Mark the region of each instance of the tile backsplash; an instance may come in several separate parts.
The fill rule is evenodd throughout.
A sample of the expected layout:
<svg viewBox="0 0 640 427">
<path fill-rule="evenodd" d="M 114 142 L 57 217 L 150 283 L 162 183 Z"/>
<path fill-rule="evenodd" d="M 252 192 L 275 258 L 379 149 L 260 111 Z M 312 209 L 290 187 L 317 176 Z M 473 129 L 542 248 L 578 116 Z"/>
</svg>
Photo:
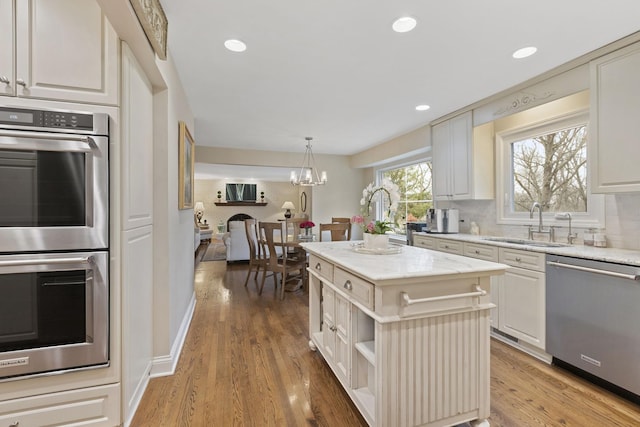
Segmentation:
<svg viewBox="0 0 640 427">
<path fill-rule="evenodd" d="M 640 250 L 640 193 L 605 195 L 605 231 L 607 238 L 607 246 L 615 248 L 636 250 Z M 460 201 L 447 203 L 448 207 L 460 209 L 460 222 L 460 233 L 469 233 L 470 221 L 475 221 L 480 229 L 480 234 L 487 235 L 499 235 L 526 238 L 528 231 L 527 226 L 500 225 L 496 223 L 496 202 L 493 200 L 483 201 Z M 585 228 L 573 227 L 578 234 L 577 244 L 582 244 L 582 236 Z M 558 231 L 556 241 L 563 241 L 567 231 L 564 227 Z"/>
</svg>

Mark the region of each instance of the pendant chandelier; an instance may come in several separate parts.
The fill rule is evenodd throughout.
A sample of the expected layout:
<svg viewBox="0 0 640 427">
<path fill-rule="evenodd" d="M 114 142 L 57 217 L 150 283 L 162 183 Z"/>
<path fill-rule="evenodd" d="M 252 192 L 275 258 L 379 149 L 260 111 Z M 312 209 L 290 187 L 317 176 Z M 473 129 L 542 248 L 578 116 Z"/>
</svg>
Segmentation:
<svg viewBox="0 0 640 427">
<path fill-rule="evenodd" d="M 327 175 L 326 171 L 322 171 L 319 175 L 318 170 L 315 166 L 315 160 L 312 151 L 311 145 L 312 137 L 305 137 L 306 143 L 306 148 L 302 165 L 299 172 L 291 171 L 290 178 L 291 185 L 309 186 L 324 185 L 327 181 Z"/>
</svg>

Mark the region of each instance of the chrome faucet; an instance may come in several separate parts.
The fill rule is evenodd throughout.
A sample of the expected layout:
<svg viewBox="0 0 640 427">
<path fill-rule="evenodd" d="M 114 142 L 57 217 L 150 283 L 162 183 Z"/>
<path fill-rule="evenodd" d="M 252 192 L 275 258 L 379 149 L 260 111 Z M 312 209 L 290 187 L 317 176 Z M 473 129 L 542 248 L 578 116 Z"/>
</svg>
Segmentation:
<svg viewBox="0 0 640 427">
<path fill-rule="evenodd" d="M 548 230 L 544 230 L 543 228 L 542 209 L 540 203 L 535 200 L 531 207 L 530 212 L 530 218 L 533 219 L 533 215 L 535 208 L 538 208 L 539 215 L 538 228 L 535 232 L 532 225 L 529 226 L 529 240 L 533 240 L 534 234 L 535 233 L 549 234 L 549 241 L 555 241 L 554 228 L 552 227 Z"/>
</svg>

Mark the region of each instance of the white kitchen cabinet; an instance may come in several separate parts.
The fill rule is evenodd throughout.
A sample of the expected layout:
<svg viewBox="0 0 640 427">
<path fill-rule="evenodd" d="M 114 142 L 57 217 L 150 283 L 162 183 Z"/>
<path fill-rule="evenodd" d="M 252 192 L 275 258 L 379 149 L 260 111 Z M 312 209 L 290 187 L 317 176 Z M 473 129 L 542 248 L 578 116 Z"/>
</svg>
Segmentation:
<svg viewBox="0 0 640 427">
<path fill-rule="evenodd" d="M 0 95 L 111 105 L 118 105 L 118 36 L 95 1 L 79 0 L 0 0 Z"/>
<path fill-rule="evenodd" d="M 591 62 L 590 120 L 589 129 L 589 174 L 591 182 L 591 192 L 596 193 L 640 192 L 640 169 L 637 164 L 640 154 L 640 88 L 639 80 L 640 72 L 640 42 L 599 58 Z"/>
<path fill-rule="evenodd" d="M 120 397 L 120 389 L 118 383 L 104 386 L 85 388 L 57 393 L 52 393 L 24 398 L 4 401 L 0 402 L 0 425 L 21 427 L 36 426 L 76 426 L 111 427 L 120 425 L 119 403 Z"/>
<path fill-rule="evenodd" d="M 464 242 L 464 255 L 467 256 L 478 259 L 495 262 L 499 262 L 499 252 L 498 247 L 494 246 L 474 243 Z M 491 301 L 495 306 L 491 311 L 490 323 L 492 328 L 499 328 L 499 305 L 501 276 L 492 276 L 490 280 L 490 291 Z"/>
<path fill-rule="evenodd" d="M 546 322 L 545 295 L 545 254 L 541 253 L 503 248 L 499 248 L 499 262 L 510 265 L 503 276 L 498 278 L 500 283 L 499 300 L 499 330 L 544 351 L 545 345 L 545 326 Z"/>
<path fill-rule="evenodd" d="M 349 381 L 349 364 L 350 358 L 349 354 L 350 326 L 350 305 L 347 300 L 342 297 L 330 288 L 326 286 L 322 288 L 323 306 L 323 326 L 322 331 L 324 347 L 328 356 L 329 361 L 333 363 L 337 370 L 336 373 L 342 381 Z"/>
<path fill-rule="evenodd" d="M 429 249 L 435 250 L 436 248 L 436 239 L 432 237 L 422 235 L 414 234 L 413 238 L 413 242 L 414 246 Z"/>
<path fill-rule="evenodd" d="M 463 249 L 463 242 L 459 241 L 450 240 L 444 239 L 436 239 L 436 250 L 443 252 L 459 255 L 463 255 L 464 250 Z"/>
<path fill-rule="evenodd" d="M 433 126 L 432 135 L 433 196 L 436 200 L 494 199 L 494 160 L 493 127 L 492 123 L 473 128 L 472 112 L 469 111 Z"/>
</svg>

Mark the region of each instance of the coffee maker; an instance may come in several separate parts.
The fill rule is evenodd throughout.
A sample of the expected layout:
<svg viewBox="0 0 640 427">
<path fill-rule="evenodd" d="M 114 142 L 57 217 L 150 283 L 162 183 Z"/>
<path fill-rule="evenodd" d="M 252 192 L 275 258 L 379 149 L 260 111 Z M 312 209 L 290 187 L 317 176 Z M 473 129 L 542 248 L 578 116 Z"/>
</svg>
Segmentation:
<svg viewBox="0 0 640 427">
<path fill-rule="evenodd" d="M 429 209 L 427 213 L 427 224 L 428 228 L 427 232 L 432 233 L 452 234 L 459 232 L 459 209 Z"/>
</svg>

